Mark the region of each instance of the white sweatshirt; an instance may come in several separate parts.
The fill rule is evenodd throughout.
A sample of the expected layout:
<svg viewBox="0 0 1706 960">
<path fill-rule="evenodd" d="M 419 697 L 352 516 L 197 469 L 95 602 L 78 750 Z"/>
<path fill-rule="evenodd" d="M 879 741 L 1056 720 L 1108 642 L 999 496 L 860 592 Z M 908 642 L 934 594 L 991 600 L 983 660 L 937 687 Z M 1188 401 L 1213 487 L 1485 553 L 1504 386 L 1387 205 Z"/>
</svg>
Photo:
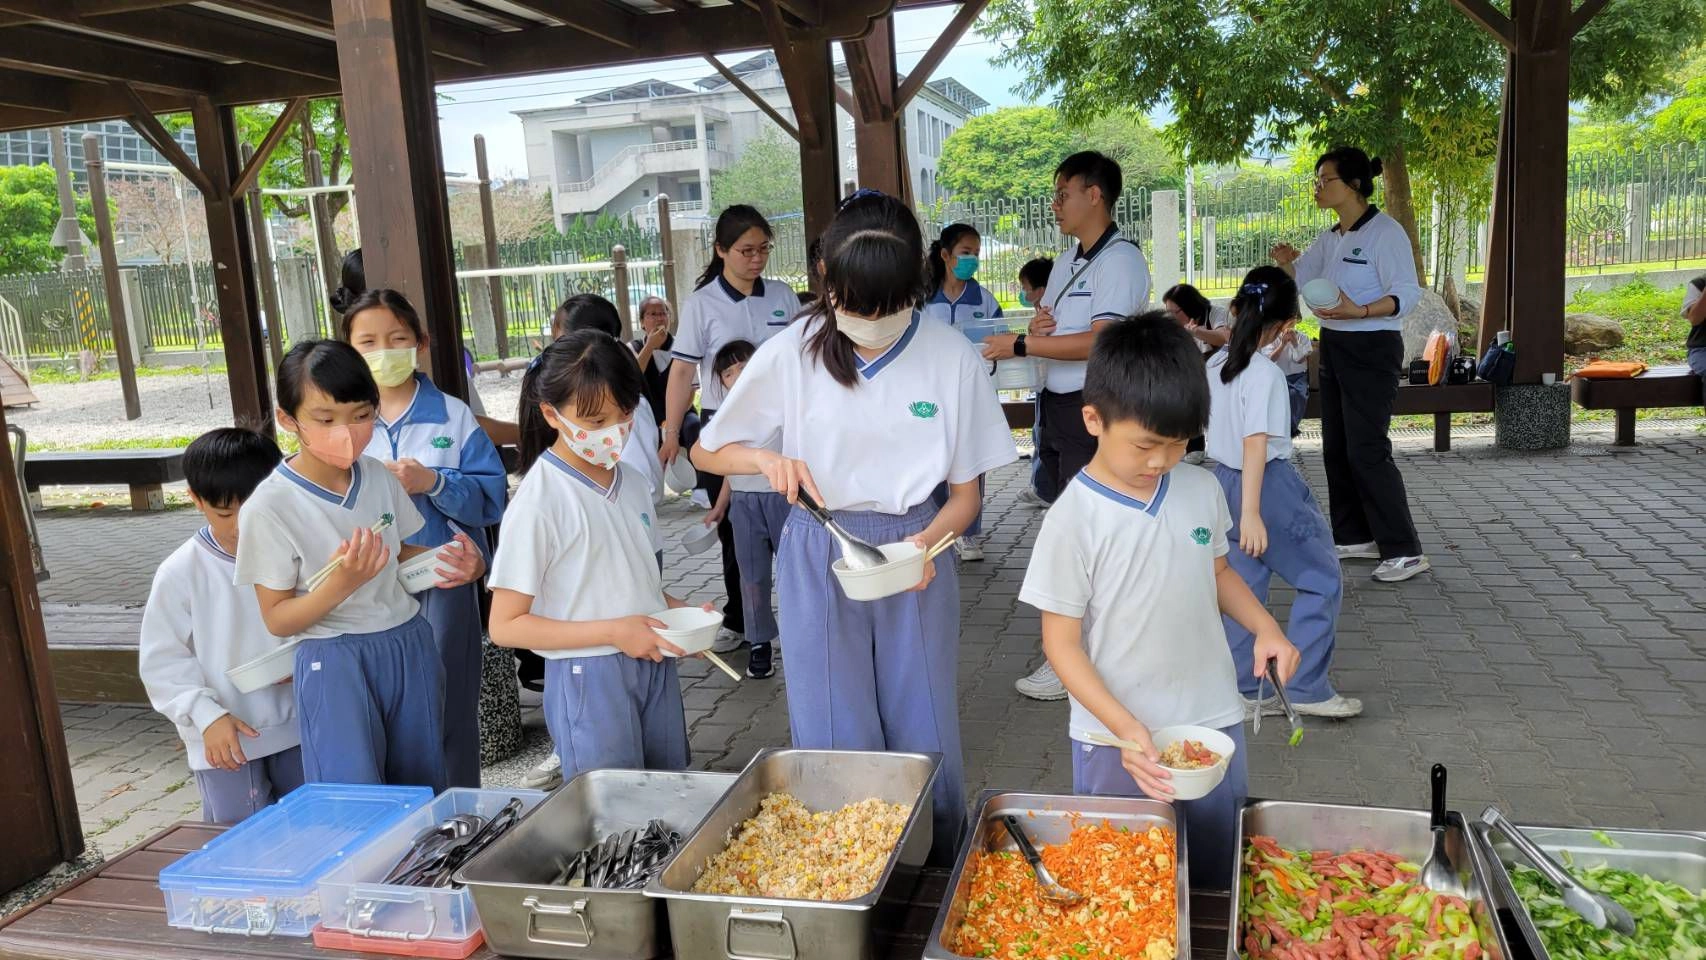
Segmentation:
<svg viewBox="0 0 1706 960">
<path fill-rule="evenodd" d="M 235 558 L 222 550 L 206 527 L 171 554 L 157 570 L 142 621 L 139 652 L 140 675 L 154 708 L 174 723 L 185 745 L 191 770 L 210 770 L 201 733 L 212 723 L 229 712 L 255 729 L 260 736 L 240 739 L 243 754 L 252 761 L 300 745 L 300 733 L 294 714 L 292 687 L 280 684 L 251 694 L 239 693 L 224 671 L 264 654 L 281 644 L 265 627 L 253 587 L 234 585 Z"/>
</svg>

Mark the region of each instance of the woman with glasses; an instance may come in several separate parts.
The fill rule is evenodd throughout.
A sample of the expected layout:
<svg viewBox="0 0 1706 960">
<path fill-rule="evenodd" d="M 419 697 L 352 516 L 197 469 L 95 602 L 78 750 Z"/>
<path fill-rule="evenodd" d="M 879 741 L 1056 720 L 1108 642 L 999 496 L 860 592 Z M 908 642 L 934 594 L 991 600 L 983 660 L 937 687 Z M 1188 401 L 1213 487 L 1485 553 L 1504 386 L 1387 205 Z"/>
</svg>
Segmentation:
<svg viewBox="0 0 1706 960">
<path fill-rule="evenodd" d="M 669 375 L 659 457 L 666 466 L 680 453 L 682 442 L 691 444 L 697 437 L 681 437 L 681 429 L 693 402 L 695 376 L 700 386 L 700 424 L 708 424 L 727 392 L 712 366 L 720 348 L 733 341 L 744 340 L 758 346 L 788 325 L 800 310 L 797 295 L 787 283 L 762 276 L 773 248 L 774 231 L 759 210 L 745 204 L 724 208 L 715 224 L 713 257 L 698 280 L 695 291 L 682 303 L 680 321 L 672 347 L 673 360 Z M 733 529 L 725 513 L 714 508 L 704 522 L 717 524 L 727 600 L 723 627 L 713 648 L 718 653 L 732 652 L 744 642 L 745 626 Z M 700 471 L 699 484 L 713 504 L 717 504 L 723 478 Z"/>
<path fill-rule="evenodd" d="M 1323 155 L 1315 166 L 1314 203 L 1337 214 L 1338 221 L 1301 254 L 1289 244 L 1277 244 L 1270 253 L 1275 262 L 1294 276 L 1300 288 L 1323 277 L 1338 289 L 1338 302 L 1327 309 L 1312 309 L 1322 328 L 1319 350 L 1323 451 L 1334 539 L 1340 560 L 1361 559 L 1379 560 L 1374 579 L 1399 583 L 1429 569 L 1409 510 L 1403 478 L 1391 455 L 1389 427 L 1404 361 L 1402 319 L 1422 295 L 1409 236 L 1399 223 L 1369 202 L 1382 164 L 1355 147 L 1341 147 Z"/>
</svg>

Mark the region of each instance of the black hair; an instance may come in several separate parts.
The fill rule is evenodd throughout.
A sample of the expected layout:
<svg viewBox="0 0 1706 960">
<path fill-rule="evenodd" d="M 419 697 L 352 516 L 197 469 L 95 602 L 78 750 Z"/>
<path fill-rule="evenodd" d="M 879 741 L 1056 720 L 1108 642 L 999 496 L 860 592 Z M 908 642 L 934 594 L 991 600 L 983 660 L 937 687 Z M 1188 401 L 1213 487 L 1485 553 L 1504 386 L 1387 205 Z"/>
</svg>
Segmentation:
<svg viewBox="0 0 1706 960">
<path fill-rule="evenodd" d="M 556 338 L 581 329 L 598 330 L 620 339 L 623 334 L 623 324 L 616 307 L 607 299 L 596 294 L 583 293 L 568 297 L 554 312 L 552 323 L 552 334 Z"/>
<path fill-rule="evenodd" d="M 339 314 L 348 314 L 355 299 L 367 291 L 363 253 L 359 247 L 348 253 L 343 259 L 341 268 L 340 287 L 330 295 L 330 306 Z"/>
<path fill-rule="evenodd" d="M 931 243 L 926 259 L 929 277 L 929 288 L 931 292 L 939 291 L 945 283 L 947 267 L 942 258 L 943 251 L 951 251 L 966 235 L 981 236 L 973 226 L 963 223 L 953 223 L 944 227 L 938 239 Z"/>
<path fill-rule="evenodd" d="M 807 264 L 810 276 L 816 276 L 823 260 L 823 241 L 821 235 L 812 240 L 807 249 Z"/>
<path fill-rule="evenodd" d="M 225 508 L 245 502 L 256 488 L 281 462 L 283 455 L 273 440 L 255 431 L 236 427 L 225 427 L 211 430 L 194 439 L 184 450 L 182 460 L 183 473 L 191 493 L 208 506 Z"/>
<path fill-rule="evenodd" d="M 1096 151 L 1082 151 L 1066 157 L 1056 169 L 1054 175 L 1056 180 L 1063 179 L 1082 178 L 1085 188 L 1096 187 L 1100 189 L 1103 201 L 1111 215 L 1122 191 L 1123 176 L 1119 163 Z"/>
<path fill-rule="evenodd" d="M 311 384 L 339 403 L 368 403 L 377 406 L 380 398 L 378 387 L 365 358 L 346 342 L 328 339 L 298 341 L 285 355 L 277 370 L 276 393 L 279 407 L 294 418 L 302 405 L 307 388 Z"/>
<path fill-rule="evenodd" d="M 1164 311 L 1154 310 L 1106 325 L 1095 338 L 1086 371 L 1084 401 L 1095 409 L 1104 422 L 1133 421 L 1159 436 L 1182 440 L 1204 434 L 1209 421 L 1210 397 L 1201 357 L 1193 337 Z"/>
<path fill-rule="evenodd" d="M 1267 265 L 1256 267 L 1247 273 L 1231 305 L 1235 320 L 1231 337 L 1226 349 L 1229 356 L 1220 373 L 1223 383 L 1229 384 L 1246 369 L 1260 346 L 1263 332 L 1271 326 L 1298 318 L 1298 290 L 1295 280 L 1280 267 Z"/>
<path fill-rule="evenodd" d="M 571 402 L 580 416 L 595 415 L 607 394 L 625 414 L 635 410 L 645 389 L 643 376 L 630 349 L 616 338 L 598 329 L 579 329 L 554 340 L 529 366 L 523 378 L 517 419 L 520 433 L 519 472 L 525 473 L 555 441 L 558 435 L 539 408 L 542 403 L 560 409 Z"/>
<path fill-rule="evenodd" d="M 1054 264 L 1053 258 L 1039 257 L 1027 261 L 1019 270 L 1019 279 L 1030 286 L 1037 289 L 1046 289 L 1047 283 Z"/>
<path fill-rule="evenodd" d="M 695 289 L 703 288 L 723 273 L 725 264 L 722 256 L 716 252 L 716 246 L 729 251 L 749 229 L 758 229 L 768 238 L 774 238 L 774 232 L 769 222 L 756 208 L 745 204 L 737 204 L 725 208 L 719 215 L 715 223 L 714 234 L 715 245 L 709 262 L 695 284 Z"/>
<path fill-rule="evenodd" d="M 737 364 L 746 362 L 756 353 L 756 347 L 750 342 L 743 339 L 737 339 L 727 343 L 717 351 L 713 361 L 713 374 L 719 378 L 730 368 Z"/>
<path fill-rule="evenodd" d="M 1366 200 L 1373 195 L 1374 179 L 1383 173 L 1383 165 L 1379 158 L 1372 159 L 1360 148 L 1349 146 L 1340 146 L 1325 153 L 1318 159 L 1314 169 L 1318 172 L 1323 164 L 1333 163 L 1340 179 Z"/>
<path fill-rule="evenodd" d="M 845 201 L 824 235 L 825 295 L 813 308 L 809 322 L 817 326 L 807 337 L 807 350 L 842 386 L 853 387 L 858 382 L 853 341 L 836 327 L 834 309 L 864 316 L 882 316 L 916 305 L 923 298 L 923 246 L 921 230 L 912 211 L 898 199 L 873 191 L 862 191 Z"/>
<path fill-rule="evenodd" d="M 1202 325 L 1207 325 L 1212 308 L 1211 301 L 1192 285 L 1187 283 L 1179 283 L 1168 289 L 1163 295 L 1163 302 L 1172 302 L 1191 320 Z"/>
<path fill-rule="evenodd" d="M 345 304 L 340 323 L 341 340 L 348 342 L 352 339 L 353 318 L 364 310 L 376 308 L 386 309 L 408 326 L 419 342 L 426 342 L 427 336 L 424 325 L 417 311 L 401 292 L 387 288 L 376 288 L 359 294 Z"/>
</svg>

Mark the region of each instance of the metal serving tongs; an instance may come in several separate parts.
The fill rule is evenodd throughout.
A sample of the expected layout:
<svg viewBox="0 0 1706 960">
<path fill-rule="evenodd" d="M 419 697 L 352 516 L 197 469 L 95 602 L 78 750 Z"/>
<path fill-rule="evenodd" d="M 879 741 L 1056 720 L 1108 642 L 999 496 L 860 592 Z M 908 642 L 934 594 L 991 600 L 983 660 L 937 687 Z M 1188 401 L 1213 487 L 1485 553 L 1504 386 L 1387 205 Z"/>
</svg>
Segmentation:
<svg viewBox="0 0 1706 960">
<path fill-rule="evenodd" d="M 1060 885 L 1042 862 L 1040 855 L 1025 833 L 1018 817 L 1005 814 L 1001 819 L 1004 826 L 1031 867 L 1038 883 L 1039 895 L 1045 901 L 1061 907 L 1070 907 L 1082 902 L 1084 898 L 1081 894 Z"/>
<path fill-rule="evenodd" d="M 1546 878 L 1562 894 L 1565 904 L 1597 929 L 1609 928 L 1626 936 L 1634 936 L 1637 924 L 1629 911 L 1606 895 L 1589 889 L 1581 884 L 1556 861 L 1506 818 L 1496 806 L 1488 806 L 1481 815 L 1482 823 L 1503 834 L 1526 860 Z"/>
<path fill-rule="evenodd" d="M 888 562 L 884 554 L 874 546 L 846 531 L 829 512 L 815 501 L 802 485 L 798 490 L 798 504 L 821 523 L 840 547 L 842 558 L 850 569 L 868 569 L 883 565 Z"/>
<path fill-rule="evenodd" d="M 1284 686 L 1278 677 L 1274 661 L 1270 660 L 1266 664 L 1264 682 L 1272 684 L 1283 712 L 1290 724 L 1291 728 L 1288 744 L 1293 747 L 1297 746 L 1303 738 L 1303 726 L 1300 716 L 1290 702 Z M 1257 705 L 1252 722 L 1253 733 L 1260 733 L 1263 711 L 1260 704 L 1265 700 L 1259 683 L 1257 697 Z"/>
</svg>

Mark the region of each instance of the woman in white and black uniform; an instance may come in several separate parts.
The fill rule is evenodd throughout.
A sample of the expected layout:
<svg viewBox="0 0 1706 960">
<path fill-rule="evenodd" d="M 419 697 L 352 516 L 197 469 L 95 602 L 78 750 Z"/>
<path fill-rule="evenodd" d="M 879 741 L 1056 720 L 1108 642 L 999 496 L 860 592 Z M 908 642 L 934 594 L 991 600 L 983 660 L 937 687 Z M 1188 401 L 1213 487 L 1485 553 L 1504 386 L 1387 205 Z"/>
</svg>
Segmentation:
<svg viewBox="0 0 1706 960">
<path fill-rule="evenodd" d="M 1332 281 L 1340 291 L 1337 305 L 1312 311 L 1321 322 L 1320 363 L 1323 451 L 1334 539 L 1340 559 L 1379 559 L 1374 578 L 1386 582 L 1404 581 L 1428 569 L 1409 509 L 1403 478 L 1392 457 L 1388 431 L 1404 360 L 1402 318 L 1422 295 L 1409 236 L 1400 224 L 1368 202 L 1382 166 L 1357 147 L 1340 147 L 1320 157 L 1315 167 L 1314 196 L 1317 207 L 1336 211 L 1339 222 L 1301 254 L 1287 243 L 1274 246 L 1270 256 L 1302 286 L 1321 277 Z"/>
</svg>

